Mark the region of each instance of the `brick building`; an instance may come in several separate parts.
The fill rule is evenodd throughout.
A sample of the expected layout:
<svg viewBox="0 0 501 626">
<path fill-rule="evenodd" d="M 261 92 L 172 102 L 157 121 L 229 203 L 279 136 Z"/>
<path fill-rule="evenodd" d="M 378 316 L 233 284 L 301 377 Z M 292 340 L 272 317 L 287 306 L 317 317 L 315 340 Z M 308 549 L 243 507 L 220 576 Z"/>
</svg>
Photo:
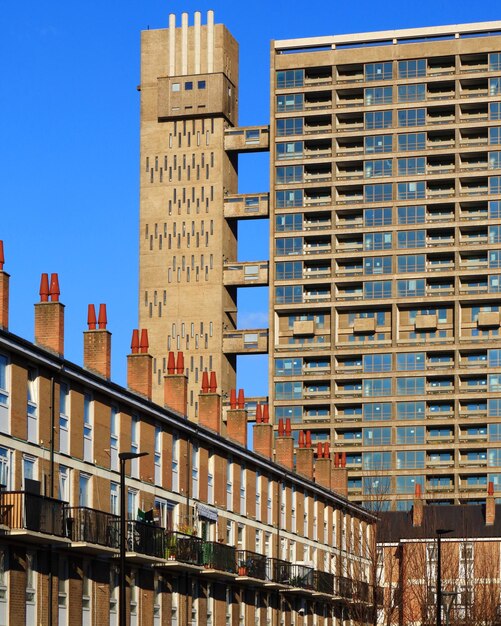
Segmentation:
<svg viewBox="0 0 501 626">
<path fill-rule="evenodd" d="M 243 392 L 233 391 L 224 422 L 221 417 L 221 399 L 214 373 L 202 376 L 198 421 L 186 419 L 187 371 L 182 352 L 170 353 L 163 383 L 164 402 L 152 403 L 152 363 L 146 330 L 134 331 L 128 362 L 128 389 L 110 381 L 111 335 L 107 328 L 106 307 L 89 305 L 88 328 L 84 333 L 84 368 L 64 359 L 64 306 L 59 300 L 58 275 L 41 275 L 40 300 L 35 306 L 35 343 L 19 338 L 8 331 L 9 281 L 1 251 L 0 262 L 0 625 L 114 626 L 118 623 L 119 451 L 148 452 L 127 465 L 127 607 L 131 626 L 234 626 L 246 624 L 333 626 L 349 616 L 350 609 L 371 604 L 368 557 L 373 537 L 373 516 L 331 489 L 333 485 L 346 494 L 346 471 L 340 459 L 333 463 L 328 448 L 313 449 L 307 433 L 295 458 L 290 423 L 281 421 L 274 462 L 272 430 L 267 406 L 259 407 L 254 432 L 254 452 L 247 449 L 247 417 Z"/>
</svg>

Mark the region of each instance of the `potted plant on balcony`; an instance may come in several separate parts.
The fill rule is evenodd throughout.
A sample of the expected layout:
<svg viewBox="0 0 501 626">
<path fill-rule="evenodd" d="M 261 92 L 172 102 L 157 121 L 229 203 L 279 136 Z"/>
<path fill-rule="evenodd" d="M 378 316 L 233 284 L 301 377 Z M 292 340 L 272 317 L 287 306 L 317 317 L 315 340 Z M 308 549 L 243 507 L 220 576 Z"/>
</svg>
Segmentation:
<svg viewBox="0 0 501 626">
<path fill-rule="evenodd" d="M 252 562 L 250 558 L 246 558 L 239 561 L 238 570 L 238 575 L 241 576 L 247 576 L 251 565 L 252 565 Z"/>
</svg>

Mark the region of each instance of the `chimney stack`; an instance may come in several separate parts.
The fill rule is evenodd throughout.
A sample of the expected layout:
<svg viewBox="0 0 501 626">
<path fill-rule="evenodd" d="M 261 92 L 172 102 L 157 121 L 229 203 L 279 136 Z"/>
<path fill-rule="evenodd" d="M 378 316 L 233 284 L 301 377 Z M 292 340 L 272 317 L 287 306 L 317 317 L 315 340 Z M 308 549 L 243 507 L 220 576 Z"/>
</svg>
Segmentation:
<svg viewBox="0 0 501 626">
<path fill-rule="evenodd" d="M 258 404 L 256 408 L 256 422 L 253 428 L 253 447 L 255 452 L 269 459 L 272 459 L 273 447 L 273 426 L 270 422 L 269 415 L 269 408 L 267 404 L 262 406 Z"/>
<path fill-rule="evenodd" d="M 278 435 L 275 442 L 275 461 L 291 470 L 294 469 L 294 440 L 292 436 L 291 421 L 288 417 L 284 422 L 282 418 L 279 421 Z"/>
<path fill-rule="evenodd" d="M 4 261 L 5 263 L 3 241 L 0 239 L 0 329 L 8 330 L 9 306 L 9 282 L 10 276 L 4 270 Z"/>
<path fill-rule="evenodd" d="M 485 517 L 485 522 L 486 526 L 492 526 L 495 522 L 495 507 L 494 488 L 494 484 L 491 480 L 488 484 L 488 492 L 486 500 Z"/>
<path fill-rule="evenodd" d="M 311 480 L 313 480 L 313 467 L 314 451 L 311 445 L 311 432 L 301 430 L 299 433 L 299 446 L 296 452 L 296 471 Z"/>
<path fill-rule="evenodd" d="M 127 355 L 127 385 L 129 389 L 149 399 L 152 397 L 152 363 L 153 359 L 149 352 L 149 348 L 148 333 L 146 329 L 142 329 L 140 334 L 138 329 L 134 329 L 132 334 L 131 347 L 131 354 Z"/>
<path fill-rule="evenodd" d="M 94 304 L 88 304 L 88 319 L 87 317 L 88 330 L 84 332 L 84 367 L 89 370 L 107 379 L 111 378 L 111 333 L 106 328 L 107 323 L 106 304 L 100 304 L 98 318 L 96 321 L 96 314 Z"/>
<path fill-rule="evenodd" d="M 167 368 L 167 374 L 164 378 L 164 405 L 183 415 L 187 416 L 188 386 L 188 379 L 184 372 L 184 356 L 183 352 L 179 352 L 176 360 L 174 352 L 170 351 L 168 355 Z"/>
<path fill-rule="evenodd" d="M 413 527 L 421 527 L 423 522 L 424 506 L 421 490 L 421 484 L 416 483 L 415 488 L 414 500 L 414 504 L 412 512 L 413 516 Z"/>
<path fill-rule="evenodd" d="M 320 441 L 317 445 L 317 458 L 315 464 L 315 482 L 328 489 L 331 489 L 332 462 L 330 456 L 329 443 L 325 442 L 323 445 Z"/>
<path fill-rule="evenodd" d="M 51 274 L 50 287 L 47 273 L 41 274 L 40 292 L 40 302 L 35 304 L 35 343 L 40 346 L 60 356 L 64 355 L 64 305 L 59 302 L 60 293 L 58 279 L 58 274 Z"/>
<path fill-rule="evenodd" d="M 227 422 L 227 434 L 229 438 L 239 443 L 243 446 L 247 448 L 247 422 L 248 414 L 245 408 L 245 401 L 244 390 L 240 388 L 238 395 L 237 404 L 237 408 L 232 408 L 232 392 L 236 395 L 235 390 L 230 390 L 230 409 L 228 409 L 226 414 Z"/>
<path fill-rule="evenodd" d="M 331 490 L 345 497 L 348 495 L 348 479 L 346 467 L 346 452 L 340 453 L 336 452 L 334 456 L 334 466 L 331 470 Z"/>
<path fill-rule="evenodd" d="M 216 372 L 210 372 L 210 377 L 207 371 L 204 371 L 202 375 L 202 385 L 201 392 L 199 396 L 199 423 L 204 426 L 218 433 L 221 433 L 221 397 L 217 392 Z"/>
</svg>

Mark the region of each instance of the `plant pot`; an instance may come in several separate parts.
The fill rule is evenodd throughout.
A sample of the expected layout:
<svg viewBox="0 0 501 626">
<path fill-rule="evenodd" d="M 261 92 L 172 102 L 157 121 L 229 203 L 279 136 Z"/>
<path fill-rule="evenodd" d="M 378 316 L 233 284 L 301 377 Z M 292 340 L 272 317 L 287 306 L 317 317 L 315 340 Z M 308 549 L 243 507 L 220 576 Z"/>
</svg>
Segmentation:
<svg viewBox="0 0 501 626">
<path fill-rule="evenodd" d="M 238 575 L 241 576 L 246 576 L 247 574 L 247 567 L 243 566 L 240 566 L 238 569 Z"/>
</svg>

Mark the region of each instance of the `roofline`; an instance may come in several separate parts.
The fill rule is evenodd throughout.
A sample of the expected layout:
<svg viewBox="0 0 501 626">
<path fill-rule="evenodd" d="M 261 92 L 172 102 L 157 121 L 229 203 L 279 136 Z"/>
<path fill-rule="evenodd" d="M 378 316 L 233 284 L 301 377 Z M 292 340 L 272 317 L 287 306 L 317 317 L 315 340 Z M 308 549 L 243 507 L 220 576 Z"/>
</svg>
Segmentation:
<svg viewBox="0 0 501 626">
<path fill-rule="evenodd" d="M 116 402 L 129 405 L 131 409 L 151 418 L 169 425 L 177 430 L 185 433 L 188 437 L 195 435 L 210 446 L 214 446 L 253 464 L 264 472 L 272 474 L 277 481 L 286 480 L 330 500 L 342 508 L 354 511 L 366 520 L 372 522 L 376 522 L 376 516 L 370 511 L 348 500 L 339 494 L 324 487 L 271 460 L 248 449 L 197 423 L 191 421 L 185 416 L 169 408 L 161 406 L 111 381 L 97 375 L 22 338 L 7 331 L 0 330 L 0 348 L 14 352 L 68 380 L 76 380 L 91 390 L 99 392 Z"/>
<path fill-rule="evenodd" d="M 458 39 L 462 35 L 488 33 L 494 31 L 501 31 L 501 21 L 483 22 L 442 26 L 436 26 L 360 33 L 318 37 L 280 40 L 273 41 L 272 46 L 277 51 L 300 48 L 332 47 L 334 50 L 337 44 L 359 44 L 381 42 L 386 42 L 396 44 L 406 39 L 451 36 Z"/>
</svg>

